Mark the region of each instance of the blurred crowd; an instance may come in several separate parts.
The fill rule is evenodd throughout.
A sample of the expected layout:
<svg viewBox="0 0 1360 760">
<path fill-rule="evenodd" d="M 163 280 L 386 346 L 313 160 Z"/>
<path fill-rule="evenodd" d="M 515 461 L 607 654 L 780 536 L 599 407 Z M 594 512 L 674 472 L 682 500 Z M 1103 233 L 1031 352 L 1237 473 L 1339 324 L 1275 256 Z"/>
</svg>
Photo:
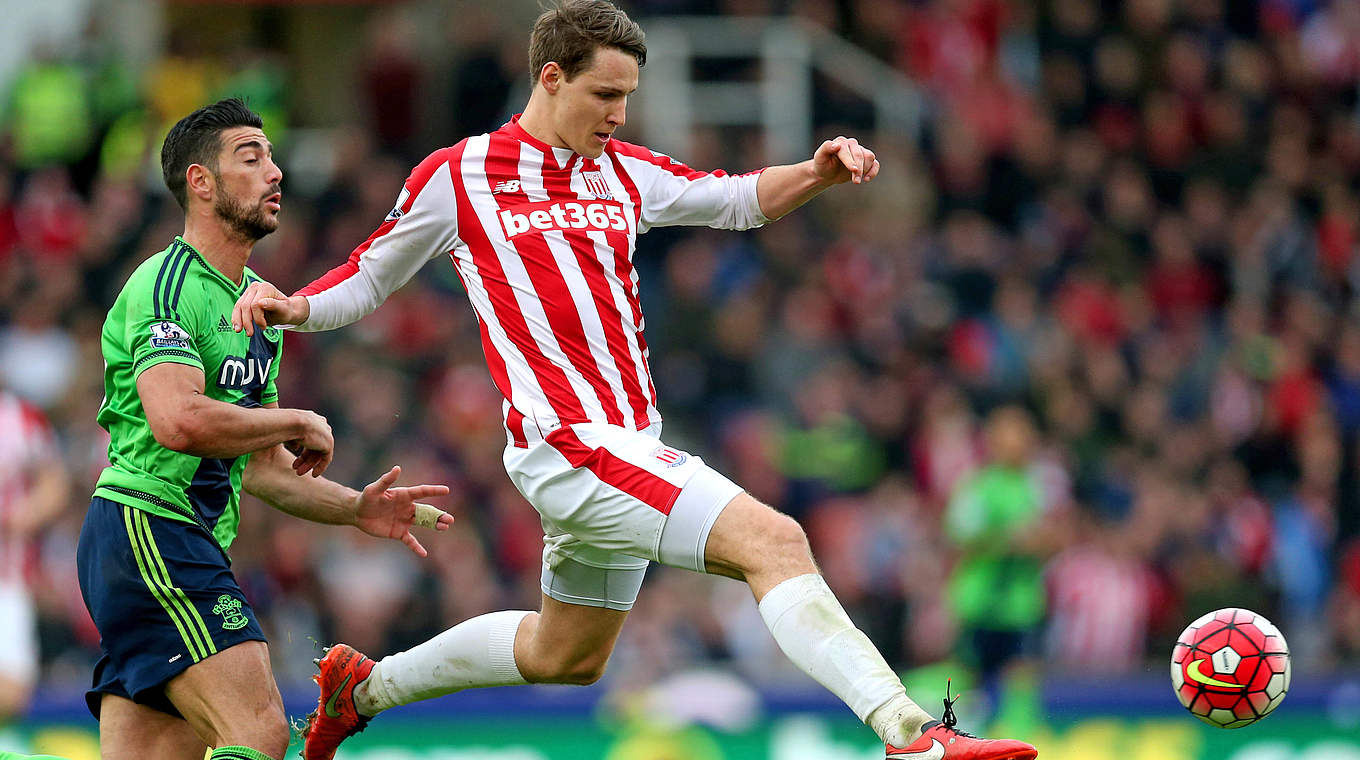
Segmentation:
<svg viewBox="0 0 1360 760">
<path fill-rule="evenodd" d="M 751 233 L 661 228 L 640 239 L 637 257 L 655 380 L 668 443 L 693 452 L 804 524 L 830 585 L 893 664 L 905 669 L 954 658 L 988 676 L 1021 662 L 1088 675 L 1163 671 L 1172 640 L 1191 619 L 1224 605 L 1253 608 L 1281 626 L 1303 670 L 1360 665 L 1360 57 L 1360 0 L 642 0 L 625 4 L 638 19 L 673 13 L 792 14 L 845 36 L 916 81 L 930 106 L 922 136 L 876 133 L 871 108 L 819 79 L 817 135 L 857 134 L 881 154 L 883 174 L 869 189 L 833 192 L 784 220 Z M 413 159 L 505 120 L 523 83 L 523 30 L 471 17 L 439 93 L 405 27 L 377 13 L 355 87 L 364 105 L 351 124 L 337 126 L 323 173 L 289 153 L 289 66 L 279 55 L 254 50 L 238 60 L 201 59 L 175 40 L 150 71 L 127 71 L 92 38 L 80 50 L 37 54 L 9 86 L 0 147 L 0 383 L 48 416 L 73 485 L 68 508 L 33 539 L 28 573 L 39 611 L 44 685 L 83 689 L 98 646 L 75 585 L 74 545 L 108 439 L 93 421 L 103 393 L 98 333 L 111 299 L 134 265 L 182 231 L 182 214 L 159 183 L 158 146 L 166 124 L 220 95 L 246 93 L 261 112 L 285 170 L 314 181 L 285 183 L 284 222 L 249 262 L 263 276 L 291 291 L 343 260 L 385 216 Z M 426 540 L 428 560 L 351 530 L 310 525 L 246 499 L 233 568 L 269 632 L 281 683 L 305 683 L 316 641 L 344 640 L 374 654 L 394 652 L 481 611 L 537 607 L 542 530 L 503 472 L 499 398 L 484 367 L 474 318 L 451 267 L 433 264 L 360 324 L 332 333 L 286 337 L 280 402 L 320 411 L 335 428 L 338 454 L 327 476 L 360 487 L 399 462 L 405 482 L 449 483 L 455 530 Z M 621 689 L 717 661 L 760 683 L 796 678 L 768 638 L 743 585 L 654 567 L 605 679 Z M 693 166 L 746 171 L 761 165 L 760 135 L 734 130 L 698 133 Z"/>
</svg>

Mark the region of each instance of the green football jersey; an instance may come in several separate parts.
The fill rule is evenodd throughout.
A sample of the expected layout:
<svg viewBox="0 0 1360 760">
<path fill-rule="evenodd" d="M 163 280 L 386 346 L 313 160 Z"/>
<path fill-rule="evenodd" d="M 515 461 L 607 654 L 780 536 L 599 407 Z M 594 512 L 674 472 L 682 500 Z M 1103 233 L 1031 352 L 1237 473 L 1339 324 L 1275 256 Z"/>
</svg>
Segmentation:
<svg viewBox="0 0 1360 760">
<path fill-rule="evenodd" d="M 155 441 L 136 387 L 137 377 L 148 368 L 166 362 L 185 364 L 204 370 L 206 397 L 245 407 L 257 407 L 277 400 L 276 382 L 283 342 L 278 328 L 258 329 L 252 338 L 231 328 L 230 317 L 234 304 L 248 284 L 260 279 L 247 267 L 240 287 L 218 271 L 179 236 L 169 248 L 148 258 L 135 270 L 111 307 L 102 330 L 105 396 L 97 422 L 110 433 L 109 463 L 98 479 L 95 495 L 168 518 L 197 524 L 212 532 L 225 552 L 238 532 L 240 483 L 249 455 L 226 459 L 202 458 L 170 450 Z"/>
</svg>

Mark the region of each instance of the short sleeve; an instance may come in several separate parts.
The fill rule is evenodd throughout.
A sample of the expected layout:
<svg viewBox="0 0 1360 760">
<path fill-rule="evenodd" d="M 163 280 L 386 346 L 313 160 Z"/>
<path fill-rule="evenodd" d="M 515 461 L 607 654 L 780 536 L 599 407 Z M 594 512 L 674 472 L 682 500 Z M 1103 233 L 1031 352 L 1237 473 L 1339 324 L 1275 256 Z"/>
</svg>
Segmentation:
<svg viewBox="0 0 1360 760">
<path fill-rule="evenodd" d="M 124 342 L 133 363 L 132 373 L 134 379 L 147 369 L 161 363 L 171 362 L 190 365 L 202 370 L 203 364 L 199 353 L 197 325 L 188 310 L 177 309 L 176 288 L 167 287 L 168 276 L 154 279 L 145 278 L 128 286 Z"/>
</svg>

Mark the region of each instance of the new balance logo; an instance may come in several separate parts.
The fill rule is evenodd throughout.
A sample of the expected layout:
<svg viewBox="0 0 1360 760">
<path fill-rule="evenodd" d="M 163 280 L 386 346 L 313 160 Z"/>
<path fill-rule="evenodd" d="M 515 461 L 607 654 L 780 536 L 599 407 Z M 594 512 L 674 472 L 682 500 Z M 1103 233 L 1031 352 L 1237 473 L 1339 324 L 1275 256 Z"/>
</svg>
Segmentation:
<svg viewBox="0 0 1360 760">
<path fill-rule="evenodd" d="M 506 180 L 498 183 L 494 186 L 492 192 L 493 194 L 510 193 L 516 193 L 520 191 L 521 180 Z"/>
<path fill-rule="evenodd" d="M 217 332 L 221 333 L 224 332 L 231 332 L 232 328 L 225 318 L 225 316 L 220 316 L 218 325 L 217 326 Z"/>
<path fill-rule="evenodd" d="M 539 233 L 551 230 L 627 231 L 628 226 L 622 205 L 613 201 L 563 202 L 552 201 L 525 204 L 502 210 L 498 215 L 507 239 L 511 239 L 526 233 Z"/>
</svg>

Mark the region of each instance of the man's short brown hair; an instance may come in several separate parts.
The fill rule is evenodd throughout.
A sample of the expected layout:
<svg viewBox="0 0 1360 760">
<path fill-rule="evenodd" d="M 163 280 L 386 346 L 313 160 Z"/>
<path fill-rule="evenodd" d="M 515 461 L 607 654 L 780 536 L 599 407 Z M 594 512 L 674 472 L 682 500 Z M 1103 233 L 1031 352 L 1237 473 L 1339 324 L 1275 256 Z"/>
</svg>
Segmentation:
<svg viewBox="0 0 1360 760">
<path fill-rule="evenodd" d="M 607 0 L 557 0 L 554 5 L 540 15 L 536 21 L 530 36 L 529 53 L 532 82 L 536 83 L 543 68 L 548 62 L 557 62 L 567 79 L 571 79 L 591 65 L 595 50 L 600 47 L 614 48 L 634 56 L 640 66 L 645 65 L 646 59 L 645 35 L 637 23 L 631 20 L 626 13 Z"/>
</svg>

